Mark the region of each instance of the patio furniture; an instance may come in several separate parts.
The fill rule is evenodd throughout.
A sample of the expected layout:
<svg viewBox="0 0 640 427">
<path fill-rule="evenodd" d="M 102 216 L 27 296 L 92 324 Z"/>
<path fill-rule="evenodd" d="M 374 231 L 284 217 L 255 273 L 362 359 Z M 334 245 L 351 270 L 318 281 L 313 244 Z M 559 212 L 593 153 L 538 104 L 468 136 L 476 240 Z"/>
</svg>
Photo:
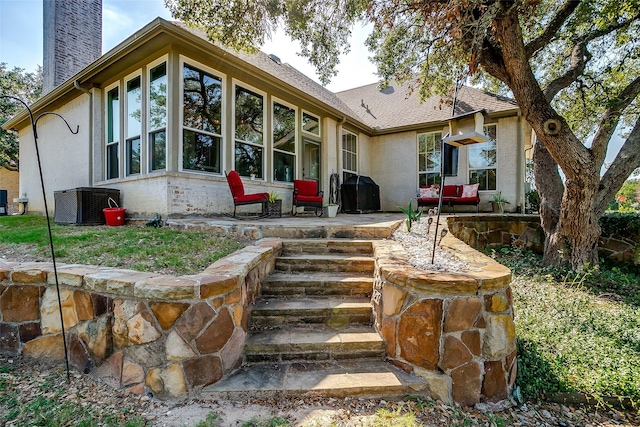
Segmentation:
<svg viewBox="0 0 640 427">
<path fill-rule="evenodd" d="M 237 206 L 256 204 L 262 204 L 262 209 L 261 216 L 266 216 L 267 212 L 266 205 L 269 198 L 269 193 L 259 193 L 245 194 L 244 185 L 238 173 L 234 169 L 228 173 L 225 170 L 225 175 L 233 198 L 234 206 L 233 218 L 241 218 L 236 215 L 236 210 Z"/>
<path fill-rule="evenodd" d="M 292 215 L 296 215 L 297 211 L 297 207 L 314 207 L 316 216 L 321 217 L 323 214 L 322 203 L 323 205 L 323 191 L 318 191 L 318 183 L 314 180 L 294 180 L 292 211 Z"/>
<path fill-rule="evenodd" d="M 442 197 L 442 205 L 448 207 L 449 213 L 455 213 L 455 205 L 475 205 L 478 213 L 479 209 L 480 198 L 478 194 L 478 184 L 472 184 L 470 185 L 444 185 Z M 440 187 L 436 185 L 433 186 L 421 187 L 419 197 L 417 198 L 418 206 L 438 206 L 439 202 L 439 193 Z"/>
</svg>

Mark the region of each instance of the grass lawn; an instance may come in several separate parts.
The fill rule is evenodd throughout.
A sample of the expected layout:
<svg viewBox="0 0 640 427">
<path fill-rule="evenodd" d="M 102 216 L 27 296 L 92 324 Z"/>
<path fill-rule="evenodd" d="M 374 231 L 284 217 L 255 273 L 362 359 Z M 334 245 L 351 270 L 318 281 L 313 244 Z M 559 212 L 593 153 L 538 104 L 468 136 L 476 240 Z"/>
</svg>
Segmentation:
<svg viewBox="0 0 640 427">
<path fill-rule="evenodd" d="M 166 227 L 158 228 L 130 225 L 118 227 L 59 225 L 52 222 L 51 225 L 56 258 L 58 262 L 125 268 L 141 271 L 147 271 L 178 275 L 195 274 L 200 272 L 217 260 L 245 246 L 247 242 L 232 236 L 217 235 L 210 232 L 178 230 Z M 42 216 L 6 216 L 0 218 L 0 256 L 4 255 L 11 259 L 11 254 L 28 255 L 28 259 L 51 260 L 46 221 Z"/>
<path fill-rule="evenodd" d="M 543 269 L 540 256 L 506 248 L 493 253 L 498 261 L 511 268 L 514 274 L 513 288 L 519 367 L 518 382 L 526 399 L 543 399 L 555 394 L 580 392 L 594 398 L 607 397 L 626 398 L 640 408 L 640 274 L 637 268 L 601 265 L 599 274 L 593 271 L 582 274 L 571 273 L 557 269 Z"/>
</svg>

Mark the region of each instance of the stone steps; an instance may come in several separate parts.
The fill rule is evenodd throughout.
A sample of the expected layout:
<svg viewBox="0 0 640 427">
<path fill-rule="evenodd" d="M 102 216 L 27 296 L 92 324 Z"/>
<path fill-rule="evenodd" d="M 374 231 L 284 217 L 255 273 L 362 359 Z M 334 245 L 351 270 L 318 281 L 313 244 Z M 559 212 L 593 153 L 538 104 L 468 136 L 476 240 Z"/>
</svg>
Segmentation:
<svg viewBox="0 0 640 427">
<path fill-rule="evenodd" d="M 316 239 L 290 239 L 283 242 L 283 255 L 306 254 L 343 254 L 372 255 L 372 246 L 371 241 L 361 240 Z"/>
<path fill-rule="evenodd" d="M 237 400 L 251 398 L 306 397 L 312 396 L 341 397 L 353 396 L 366 397 L 400 397 L 417 394 L 426 391 L 426 382 L 422 379 L 409 374 L 382 360 L 362 359 L 349 359 L 345 360 L 321 362 L 302 362 L 258 364 L 244 366 L 225 379 L 203 389 L 201 394 L 204 398 Z"/>
<path fill-rule="evenodd" d="M 279 273 L 272 274 L 263 280 L 262 285 L 261 292 L 263 296 L 284 296 L 288 297 L 297 296 L 303 297 L 308 296 L 318 297 L 319 296 L 352 296 L 371 297 L 373 286 L 373 278 L 364 274 L 352 273 L 337 273 L 316 273 L 312 274 L 306 273 L 291 274 Z"/>
<path fill-rule="evenodd" d="M 353 323 L 371 325 L 372 311 L 369 298 L 294 298 L 290 299 L 274 298 L 262 298 L 255 303 L 251 311 L 251 320 L 254 328 L 258 328 L 297 324 L 324 324 L 338 327 Z"/>
<path fill-rule="evenodd" d="M 297 254 L 295 255 L 287 255 L 281 256 L 276 259 L 275 266 L 276 271 L 289 273 L 310 272 L 320 272 L 325 273 L 332 272 L 367 273 L 372 275 L 375 264 L 373 257 L 342 254 Z"/>
<path fill-rule="evenodd" d="M 279 329 L 255 331 L 250 334 L 245 345 L 245 353 L 247 362 L 285 362 L 295 360 L 306 360 L 313 361 L 350 359 L 371 357 L 383 360 L 385 352 L 384 341 L 376 331 L 369 327 L 361 327 L 350 325 L 342 329 L 336 329 L 317 327 L 306 327 L 296 326 Z"/>
</svg>

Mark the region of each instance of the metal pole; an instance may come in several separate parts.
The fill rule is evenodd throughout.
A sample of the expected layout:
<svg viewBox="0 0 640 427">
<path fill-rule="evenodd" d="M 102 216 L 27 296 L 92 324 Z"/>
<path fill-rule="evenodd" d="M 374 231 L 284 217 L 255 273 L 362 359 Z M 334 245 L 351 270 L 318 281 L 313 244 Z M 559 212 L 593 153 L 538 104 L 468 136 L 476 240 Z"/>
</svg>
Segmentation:
<svg viewBox="0 0 640 427">
<path fill-rule="evenodd" d="M 79 131 L 79 125 L 74 133 L 68 122 L 60 114 L 52 112 L 46 112 L 41 114 L 34 120 L 32 111 L 26 103 L 17 97 L 5 95 L 0 95 L 0 97 L 14 99 L 21 103 L 28 111 L 33 134 L 39 173 L 42 192 L 49 239 L 49 243 L 53 266 L 60 318 L 66 366 L 67 382 L 70 383 L 69 357 L 68 353 L 62 308 L 56 261 L 49 215 L 43 175 L 38 144 L 37 127 L 37 121 L 42 117 L 49 114 L 55 115 L 61 118 L 65 123 L 72 134 L 77 134 Z"/>
</svg>

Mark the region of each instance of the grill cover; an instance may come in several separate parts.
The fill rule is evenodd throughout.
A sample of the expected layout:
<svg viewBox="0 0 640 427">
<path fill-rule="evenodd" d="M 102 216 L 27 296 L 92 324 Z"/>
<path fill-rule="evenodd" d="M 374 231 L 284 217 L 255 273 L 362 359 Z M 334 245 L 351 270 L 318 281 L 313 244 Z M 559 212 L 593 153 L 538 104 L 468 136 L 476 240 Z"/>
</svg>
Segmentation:
<svg viewBox="0 0 640 427">
<path fill-rule="evenodd" d="M 379 187 L 370 177 L 364 176 L 352 176 L 345 181 L 341 187 L 342 211 L 346 213 L 363 213 L 380 211 L 380 192 Z"/>
<path fill-rule="evenodd" d="M 118 189 L 102 188 L 79 187 L 80 188 L 58 191 L 54 191 L 55 208 L 54 217 L 54 222 L 64 224 L 75 224 L 96 225 L 105 224 L 105 217 L 102 210 L 109 207 L 109 203 L 108 199 L 112 198 L 116 204 L 120 204 L 120 192 Z"/>
</svg>

